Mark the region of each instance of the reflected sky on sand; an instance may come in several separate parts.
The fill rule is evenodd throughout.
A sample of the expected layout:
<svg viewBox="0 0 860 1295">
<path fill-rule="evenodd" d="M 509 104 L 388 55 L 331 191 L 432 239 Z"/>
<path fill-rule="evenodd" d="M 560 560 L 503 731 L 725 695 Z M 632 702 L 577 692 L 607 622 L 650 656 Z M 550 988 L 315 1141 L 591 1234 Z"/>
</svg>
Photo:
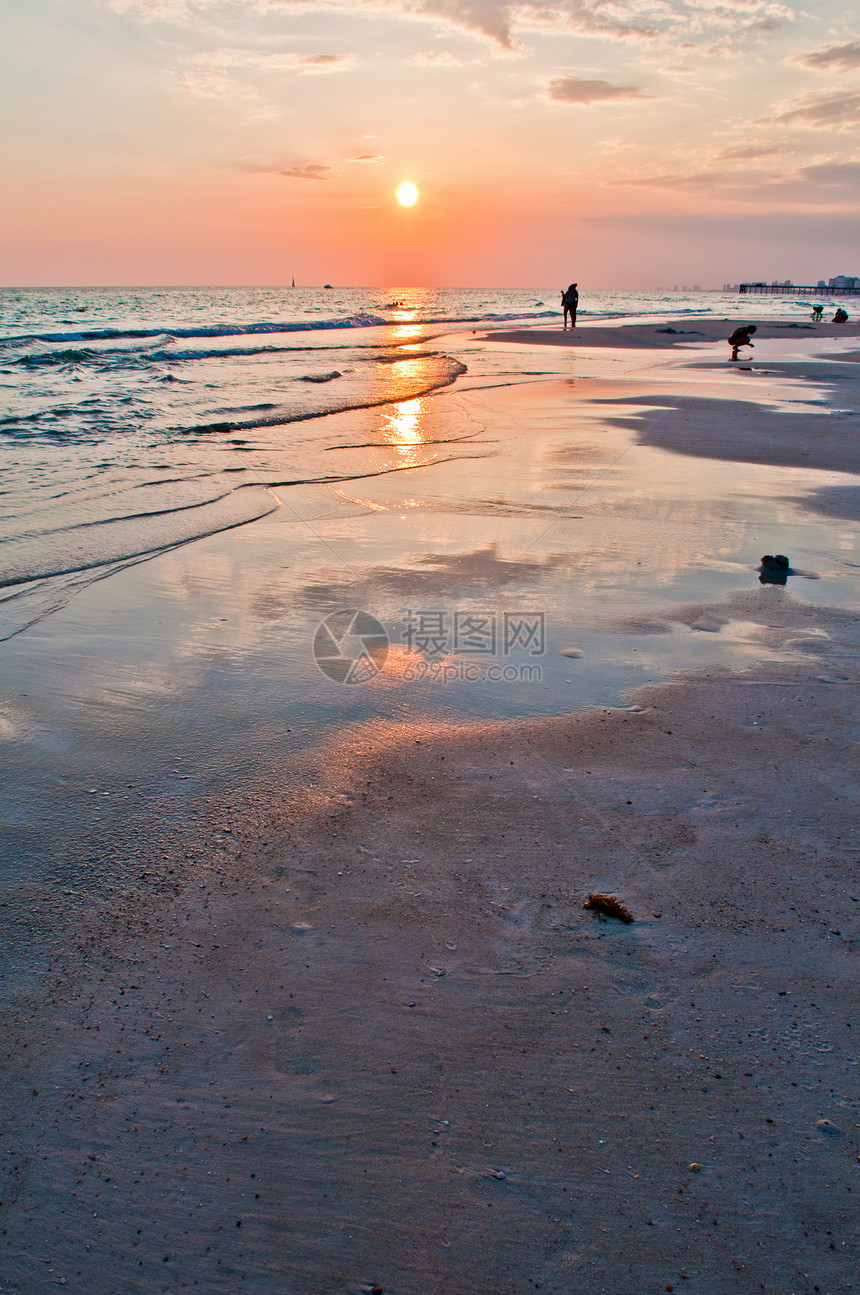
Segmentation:
<svg viewBox="0 0 860 1295">
<path fill-rule="evenodd" d="M 213 668 L 226 692 L 273 688 L 278 706 L 297 705 L 303 714 L 373 713 L 378 692 L 391 705 L 391 690 L 379 683 L 348 700 L 317 672 L 308 648 L 318 618 L 345 606 L 363 607 L 383 622 L 396 643 L 409 613 L 434 612 L 451 621 L 458 612 L 497 618 L 518 611 L 544 615 L 547 635 L 540 681 L 506 686 L 486 681 L 404 691 L 398 706 L 445 707 L 466 714 L 548 713 L 593 701 L 619 700 L 625 689 L 682 667 L 745 664 L 754 653 L 772 654 L 750 634 L 701 633 L 678 625 L 644 645 L 606 628 L 617 618 L 721 598 L 756 584 L 762 552 L 789 552 L 799 576 L 788 581 L 787 596 L 839 605 L 855 597 L 856 529 L 847 519 L 821 515 L 814 504 L 857 481 L 843 474 L 697 458 L 640 442 L 655 439 L 655 398 L 631 398 L 622 415 L 599 385 L 565 381 L 413 398 L 326 419 L 326 460 L 335 475 L 354 470 L 357 480 L 275 489 L 276 510 L 254 524 L 180 548 L 88 589 L 6 653 L 9 664 L 26 674 L 40 656 L 66 653 L 65 680 L 87 691 L 87 673 L 101 657 L 144 678 L 162 674 L 167 691 L 199 685 Z M 735 416 L 712 400 L 709 416 Z M 437 661 L 453 649 L 453 639 L 436 652 Z M 70 643 L 88 650 L 68 655 Z M 681 415 L 669 409 L 665 425 Z M 574 647 L 581 657 L 559 656 Z"/>
<path fill-rule="evenodd" d="M 848 473 L 705 458 L 657 443 L 682 426 L 683 395 L 641 390 L 619 409 L 615 387 L 564 355 L 568 377 L 414 396 L 300 425 L 284 461 L 311 456 L 317 484 L 275 485 L 280 429 L 268 429 L 244 470 L 275 506 L 261 520 L 178 548 L 80 589 L 67 605 L 2 646 L 8 691 L 0 716 L 0 738 L 12 759 L 2 812 L 8 830 L 27 844 L 20 859 L 49 856 L 57 806 L 80 839 L 118 825 L 129 806 L 102 793 L 122 787 L 154 799 L 164 821 L 186 812 L 190 797 L 271 780 L 286 758 L 354 721 L 552 715 L 585 705 L 624 705 L 630 689 L 683 670 L 797 660 L 815 651 L 817 631 L 810 605 L 856 608 L 860 555 L 853 506 L 859 480 Z M 313 640 L 323 619 L 345 608 L 359 608 L 381 621 L 391 644 L 384 668 L 354 685 L 335 683 L 314 661 Z M 685 414 L 738 425 L 733 405 L 697 395 Z M 791 572 L 784 586 L 759 583 L 764 553 L 790 555 Z M 409 389 L 414 379 L 385 366 L 376 381 Z"/>
</svg>

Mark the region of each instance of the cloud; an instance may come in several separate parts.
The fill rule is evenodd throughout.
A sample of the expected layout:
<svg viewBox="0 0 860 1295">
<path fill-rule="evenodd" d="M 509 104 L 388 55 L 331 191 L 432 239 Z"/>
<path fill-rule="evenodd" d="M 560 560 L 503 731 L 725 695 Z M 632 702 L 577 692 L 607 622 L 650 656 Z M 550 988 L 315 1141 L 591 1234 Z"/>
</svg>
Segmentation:
<svg viewBox="0 0 860 1295">
<path fill-rule="evenodd" d="M 785 152 L 784 148 L 774 145 L 751 144 L 737 146 L 720 151 L 719 157 L 724 160 L 756 160 L 781 155 Z"/>
<path fill-rule="evenodd" d="M 805 180 L 828 186 L 856 186 L 860 181 L 860 162 L 823 162 L 814 164 L 801 168 L 798 174 Z"/>
<path fill-rule="evenodd" d="M 681 36 L 707 44 L 713 35 L 722 37 L 719 44 L 734 48 L 748 36 L 758 36 L 794 19 L 793 10 L 772 0 L 232 0 L 229 6 L 222 0 L 105 0 L 114 11 L 133 14 L 145 22 L 164 21 L 190 24 L 206 14 L 221 17 L 226 9 L 250 15 L 272 12 L 318 12 L 378 15 L 386 13 L 430 22 L 443 29 L 465 32 L 480 39 L 499 52 L 513 52 L 523 48 L 518 33 L 552 28 L 623 40 L 656 41 L 662 38 L 674 47 Z"/>
<path fill-rule="evenodd" d="M 194 93 L 209 97 L 248 95 L 259 90 L 259 82 L 251 89 L 248 74 L 278 74 L 309 75 L 331 73 L 348 69 L 354 61 L 347 55 L 327 53 L 305 54 L 289 51 L 273 52 L 222 48 L 198 53 L 182 60 L 176 74 L 181 83 Z"/>
<path fill-rule="evenodd" d="M 185 0 L 108 0 L 108 9 L 118 13 L 130 12 L 144 21 L 172 21 L 179 22 L 187 20 L 191 16 L 189 5 Z"/>
<path fill-rule="evenodd" d="M 786 124 L 797 123 L 820 129 L 838 128 L 844 130 L 849 129 L 860 120 L 860 92 L 841 93 L 837 92 L 823 95 L 809 94 L 782 106 L 782 110 L 764 120 L 771 123 Z"/>
<path fill-rule="evenodd" d="M 548 90 L 549 97 L 558 102 L 581 105 L 588 105 L 598 102 L 654 98 L 639 87 L 616 85 L 603 80 L 578 78 L 574 76 L 568 76 L 555 79 L 549 83 Z"/>
<path fill-rule="evenodd" d="M 348 55 L 327 53 L 303 54 L 291 51 L 265 52 L 249 50 L 219 49 L 199 53 L 186 60 L 186 64 L 197 67 L 224 69 L 248 69 L 253 71 L 274 72 L 290 71 L 305 74 L 323 73 L 342 70 L 351 65 L 353 60 Z"/>
<path fill-rule="evenodd" d="M 508 6 L 511 26 L 526 31 L 545 31 L 550 28 L 616 39 L 628 39 L 639 42 L 656 40 L 662 29 L 661 23 L 652 17 L 659 11 L 663 20 L 671 11 L 670 6 L 645 1 L 640 5 L 625 2 L 606 6 L 599 0 L 560 0 L 560 3 L 529 3 Z"/>
<path fill-rule="evenodd" d="M 347 159 L 348 161 L 369 164 L 381 164 L 385 162 L 385 156 L 380 154 L 360 154 Z"/>
<path fill-rule="evenodd" d="M 237 86 L 231 77 L 220 71 L 197 68 L 191 68 L 175 74 L 180 83 L 193 93 L 199 95 L 207 97 L 216 97 L 236 94 Z"/>
<path fill-rule="evenodd" d="M 710 194 L 736 201 L 788 202 L 807 205 L 826 204 L 847 200 L 860 182 L 860 162 L 825 160 L 778 173 L 751 171 L 707 170 L 634 176 L 614 182 L 620 186 L 654 188 L 693 194 Z"/>
<path fill-rule="evenodd" d="M 622 187 L 635 187 L 656 188 L 692 192 L 708 191 L 729 186 L 737 187 L 739 183 L 743 185 L 749 181 L 740 180 L 737 174 L 733 172 L 707 171 L 709 172 L 667 173 L 640 176 L 612 182 Z"/>
<path fill-rule="evenodd" d="M 474 65 L 477 60 L 462 58 L 449 51 L 430 52 L 420 51 L 409 59 L 410 63 L 417 66 L 436 67 L 461 67 Z"/>
<path fill-rule="evenodd" d="M 315 71 L 319 72 L 340 70 L 352 64 L 352 58 L 346 55 L 334 54 L 317 54 L 313 55 L 300 56 L 297 65 L 302 71 L 310 72 Z"/>
<path fill-rule="evenodd" d="M 326 164 L 306 164 L 283 169 L 279 168 L 263 168 L 266 173 L 280 176 L 286 178 L 292 178 L 306 180 L 324 180 L 330 178 L 333 168 Z"/>
<path fill-rule="evenodd" d="M 860 42 L 852 42 L 841 45 L 831 46 L 790 60 L 810 68 L 817 69 L 833 70 L 841 72 L 850 71 L 860 67 Z"/>
</svg>

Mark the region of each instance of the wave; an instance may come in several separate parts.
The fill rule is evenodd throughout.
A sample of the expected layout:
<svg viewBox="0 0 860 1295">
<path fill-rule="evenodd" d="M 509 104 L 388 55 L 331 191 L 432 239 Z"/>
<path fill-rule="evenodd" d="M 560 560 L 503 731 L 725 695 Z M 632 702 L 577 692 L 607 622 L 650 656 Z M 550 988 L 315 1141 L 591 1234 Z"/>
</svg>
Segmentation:
<svg viewBox="0 0 860 1295">
<path fill-rule="evenodd" d="M 21 365 L 27 367 L 58 366 L 86 362 L 99 359 L 100 353 L 92 348 L 67 348 L 63 349 L 34 354 L 28 354 L 6 361 L 6 363 Z"/>
<path fill-rule="evenodd" d="M 17 346 L 35 342 L 75 343 L 100 340 L 141 339 L 157 337 L 182 338 L 245 336 L 276 333 L 312 332 L 329 330 L 400 326 L 406 321 L 392 321 L 390 317 L 369 313 L 361 313 L 352 316 L 310 322 L 300 321 L 259 322 L 245 325 L 229 324 L 190 327 L 166 325 L 149 329 L 106 328 L 71 332 L 34 333 L 9 337 L 0 337 L 0 345 Z M 560 316 L 560 310 L 546 310 L 538 312 L 490 313 L 461 315 L 422 315 L 417 311 L 407 322 L 412 325 L 431 325 L 489 323 L 506 323 L 524 319 L 540 319 Z"/>
<path fill-rule="evenodd" d="M 332 414 L 393 404 L 427 395 L 453 383 L 468 371 L 466 366 L 450 357 L 432 357 L 437 360 L 436 372 L 427 371 L 418 378 L 404 378 L 398 386 L 390 386 L 383 394 L 363 396 L 357 394 L 340 397 L 333 395 L 327 403 L 317 403 L 309 410 L 297 410 L 282 406 L 267 416 L 245 419 L 219 421 L 175 429 L 175 434 L 194 435 L 221 434 L 279 426 L 316 419 Z M 333 373 L 319 378 L 299 379 L 314 384 L 327 383 L 331 378 L 342 375 Z M 400 363 L 412 365 L 414 361 L 395 360 L 394 364 Z"/>
<path fill-rule="evenodd" d="M 36 582 L 94 571 L 118 562 L 156 556 L 181 545 L 264 518 L 281 505 L 274 489 L 312 485 L 333 485 L 436 466 L 459 459 L 486 457 L 482 455 L 433 456 L 423 461 L 361 472 L 244 481 L 230 490 L 198 502 L 134 514 L 99 519 L 15 537 L 17 548 L 0 571 L 0 606 L 14 602 Z M 161 522 L 161 529 L 154 534 L 150 523 L 156 518 Z M 61 546 L 45 542 L 62 533 Z"/>
<path fill-rule="evenodd" d="M 78 364 L 114 367 L 119 359 L 129 366 L 213 359 L 249 358 L 290 353 L 303 349 L 318 351 L 318 346 L 303 347 L 271 345 L 225 347 L 177 348 L 172 344 L 176 340 L 290 334 L 347 329 L 400 326 L 403 322 L 372 315 L 310 323 L 262 323 L 250 325 L 220 325 L 202 328 L 165 327 L 148 330 L 105 329 L 71 333 L 43 333 L 0 338 L 0 347 L 7 347 L 12 353 L 2 357 L 2 364 L 10 369 L 14 366 L 29 368 L 72 366 Z M 427 316 L 408 320 L 410 325 L 434 327 L 473 324 L 502 325 L 514 322 L 531 323 L 560 318 L 560 310 L 546 310 L 537 312 L 508 314 L 495 313 L 465 316 Z M 128 347 L 114 349 L 64 345 L 61 349 L 13 354 L 35 343 L 81 343 L 97 341 L 150 341 L 158 338 L 162 345 L 136 349 Z M 673 318 L 722 313 L 721 308 L 679 306 L 668 301 L 656 301 L 654 308 L 635 311 L 636 318 L 664 318 L 670 305 Z M 631 318 L 630 308 L 618 310 L 580 310 L 579 317 L 594 322 Z"/>
<path fill-rule="evenodd" d="M 118 349 L 66 348 L 59 350 L 32 352 L 6 359 L 4 363 L 10 372 L 14 365 L 24 369 L 57 368 L 79 364 L 89 364 L 95 368 L 110 371 L 122 368 L 145 368 L 153 364 L 165 364 L 212 359 L 251 359 L 268 355 L 295 355 L 300 352 L 319 354 L 348 349 L 341 347 L 305 347 L 269 345 L 193 349 L 155 348 L 142 349 L 122 348 Z M 301 375 L 301 380 L 314 382 L 325 381 L 334 376 L 343 376 L 340 372 L 333 371 L 323 376 Z M 377 354 L 374 358 L 377 363 L 387 362 Z M 388 362 L 397 362 L 401 357 L 393 355 Z"/>
<path fill-rule="evenodd" d="M 14 413 L 0 417 L 0 440 L 49 437 L 55 440 L 101 441 L 110 433 L 124 433 L 131 423 L 137 428 L 147 423 L 152 433 L 164 437 L 222 434 L 301 422 L 351 410 L 376 407 L 426 395 L 450 385 L 468 371 L 465 364 L 440 352 L 425 352 L 419 357 L 375 356 L 375 363 L 360 372 L 352 368 L 346 371 L 359 378 L 348 383 L 342 370 L 286 375 L 287 402 L 264 401 L 232 408 L 200 409 L 201 421 L 170 423 L 150 407 L 145 400 L 128 395 L 104 403 L 89 396 L 76 405 L 47 405 L 38 411 Z M 376 383 L 368 392 L 368 382 Z M 76 419 L 80 425 L 69 424 Z"/>
<path fill-rule="evenodd" d="M 3 362 L 9 371 L 15 365 L 26 369 L 69 366 L 77 364 L 89 364 L 100 368 L 139 367 L 153 364 L 212 359 L 253 358 L 263 355 L 293 354 L 298 350 L 312 350 L 318 353 L 318 348 L 268 345 L 250 346 L 244 347 L 205 348 L 199 349 L 149 348 L 145 349 L 85 347 L 33 352 L 6 358 Z"/>
<path fill-rule="evenodd" d="M 84 364 L 103 369 L 147 366 L 152 364 L 211 359 L 251 358 L 271 353 L 280 354 L 292 352 L 295 348 L 280 346 L 252 346 L 192 349 L 175 349 L 171 347 L 136 349 L 129 347 L 120 348 L 66 347 L 54 350 L 30 352 L 5 358 L 3 362 L 8 372 L 15 366 L 25 369 L 54 368 Z"/>
<path fill-rule="evenodd" d="M 97 569 L 119 561 L 162 553 L 174 547 L 260 519 L 277 509 L 278 503 L 262 483 L 247 483 L 255 488 L 248 494 L 231 491 L 193 505 L 161 510 L 157 513 L 103 519 L 98 523 L 86 522 L 61 528 L 63 535 L 61 543 L 51 544 L 49 532 L 37 536 L 34 543 L 19 542 L 0 572 L 0 589 L 11 590 L 38 581 Z M 155 532 L 149 523 L 157 515 L 162 524 Z"/>
<path fill-rule="evenodd" d="M 166 425 L 153 430 L 164 437 L 222 434 L 287 425 L 354 410 L 377 407 L 427 395 L 452 384 L 467 371 L 467 367 L 452 357 L 433 351 L 417 359 L 398 356 L 376 362 L 386 365 L 385 390 L 364 394 L 353 385 L 343 391 L 335 380 L 344 376 L 341 371 L 333 370 L 319 374 L 300 374 L 293 377 L 294 393 L 320 390 L 311 403 L 289 404 L 266 401 L 231 409 L 216 409 L 209 421 L 190 424 Z M 122 409 L 105 409 L 88 398 L 79 405 L 50 405 L 38 411 L 0 416 L 0 439 L 19 439 L 49 437 L 55 440 L 102 441 L 108 432 L 123 432 L 129 415 Z M 136 423 L 151 422 L 152 411 L 138 404 L 133 412 Z M 89 417 L 83 427 L 71 427 L 63 420 Z M 252 413 L 251 417 L 223 417 L 235 413 Z"/>
</svg>

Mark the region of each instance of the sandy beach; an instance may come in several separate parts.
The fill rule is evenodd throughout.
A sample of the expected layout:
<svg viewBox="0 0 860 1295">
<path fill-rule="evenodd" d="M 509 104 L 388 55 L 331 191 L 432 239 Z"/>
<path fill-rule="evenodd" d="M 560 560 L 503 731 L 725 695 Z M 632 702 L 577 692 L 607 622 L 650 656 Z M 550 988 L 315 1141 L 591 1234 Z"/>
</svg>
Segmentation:
<svg viewBox="0 0 860 1295">
<path fill-rule="evenodd" d="M 9 888 L 3 1146 L 2 1290 L 29 1292 L 65 1287 L 105 1295 L 175 1291 L 419 1295 L 735 1293 L 835 1295 L 855 1288 L 859 1152 L 852 959 L 860 902 L 856 766 L 858 635 L 857 593 L 847 594 L 859 506 L 857 326 L 762 324 L 751 358 L 729 365 L 721 320 L 494 333 L 489 344 L 513 372 L 510 387 L 438 395 L 440 425 L 472 435 L 495 484 L 473 508 L 438 504 L 452 550 L 428 528 L 399 567 L 366 539 L 375 510 L 406 517 L 411 498 L 440 499 L 463 465 L 430 465 L 410 496 L 396 474 L 334 494 L 307 490 L 293 512 L 353 555 L 350 573 L 284 561 L 285 522 L 274 517 L 113 576 L 64 611 L 65 656 L 45 632 L 19 651 L 8 713 L 51 774 L 45 795 L 79 807 L 38 851 L 45 871 Z M 311 635 L 322 608 L 405 596 L 435 607 L 452 591 L 530 584 L 557 614 L 578 576 L 589 589 L 586 620 L 571 615 L 553 669 L 592 669 L 588 633 L 604 635 L 613 700 L 517 714 L 516 696 L 497 718 L 408 705 L 398 691 L 409 654 L 394 650 L 373 716 L 354 707 L 298 734 L 284 725 L 254 637 L 298 606 Z M 702 473 L 719 485 L 735 473 L 752 501 L 746 530 L 721 498 L 702 502 Z M 223 772 L 234 740 L 243 766 L 186 791 L 185 739 Z M 583 908 L 591 891 L 612 892 L 632 911 L 630 925 Z M 789 554 L 787 583 L 760 583 L 757 559 L 770 550 Z M 331 416 L 367 456 L 369 414 Z M 75 724 L 90 763 L 72 779 L 62 761 Z M 216 741 L 199 716 L 232 686 Z M 581 367 L 521 381 L 547 355 Z M 199 670 L 181 696 L 167 689 L 177 661 Z M 52 689 L 64 695 L 63 726 L 45 719 Z M 802 532 L 805 557 L 766 544 Z M 704 653 L 672 671 L 672 644 Z M 671 531 L 658 529 L 670 494 L 679 503 Z M 52 681 L 39 703 L 23 696 L 37 677 Z M 549 539 L 535 529 L 540 508 L 557 528 Z M 138 626 L 124 641 L 109 615 Z"/>
</svg>

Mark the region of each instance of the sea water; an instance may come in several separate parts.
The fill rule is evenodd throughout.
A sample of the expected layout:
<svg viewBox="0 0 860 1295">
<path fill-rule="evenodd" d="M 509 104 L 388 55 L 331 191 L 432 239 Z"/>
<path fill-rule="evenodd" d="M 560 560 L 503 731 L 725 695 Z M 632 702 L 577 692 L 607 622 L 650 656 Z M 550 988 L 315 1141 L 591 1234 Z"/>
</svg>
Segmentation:
<svg viewBox="0 0 860 1295">
<path fill-rule="evenodd" d="M 520 324 L 554 326 L 561 320 L 559 291 L 271 288 L 65 288 L 0 290 L 0 487 L 4 503 L 0 535 L 0 640 L 24 632 L 94 579 L 207 535 L 259 519 L 277 506 L 269 490 L 350 479 L 350 467 L 331 462 L 331 414 L 356 409 L 396 405 L 449 386 L 512 381 L 496 356 L 462 340 L 485 330 Z M 738 297 L 722 294 L 582 292 L 582 321 L 737 315 Z M 800 318 L 808 313 L 808 302 L 764 297 L 755 302 L 756 317 Z"/>
</svg>

